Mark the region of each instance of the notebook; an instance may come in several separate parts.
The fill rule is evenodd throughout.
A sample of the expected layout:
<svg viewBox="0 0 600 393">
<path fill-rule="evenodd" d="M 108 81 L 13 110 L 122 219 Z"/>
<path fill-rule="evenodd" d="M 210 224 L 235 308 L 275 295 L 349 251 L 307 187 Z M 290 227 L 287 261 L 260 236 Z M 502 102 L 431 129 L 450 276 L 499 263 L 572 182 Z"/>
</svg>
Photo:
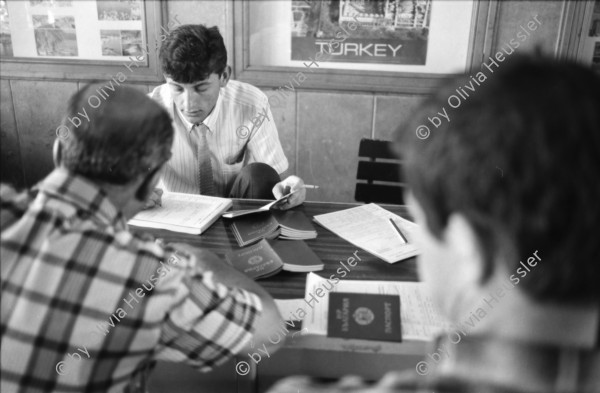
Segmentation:
<svg viewBox="0 0 600 393">
<path fill-rule="evenodd" d="M 375 204 L 372 203 L 331 213 L 314 216 L 314 220 L 321 225 L 349 242 L 378 257 L 389 263 L 394 263 L 409 258 L 418 254 L 416 246 L 411 242 L 412 234 L 417 227 L 417 225 Z M 407 239 L 408 243 L 403 240 L 389 220 L 391 217 Z"/>
<path fill-rule="evenodd" d="M 325 265 L 304 241 L 297 241 L 276 240 L 268 241 L 264 239 L 256 244 L 239 250 L 235 250 L 230 252 L 225 255 L 226 260 L 235 268 L 254 279 L 266 278 L 275 274 L 282 270 L 293 272 L 308 272 L 322 270 Z"/>
<path fill-rule="evenodd" d="M 274 238 L 279 236 L 281 239 L 294 240 L 303 240 L 317 238 L 317 233 L 312 223 L 301 210 L 291 210 L 283 211 L 275 210 L 270 212 L 264 212 L 247 216 L 236 218 L 233 222 L 231 226 L 232 231 L 240 247 L 252 244 L 263 238 Z"/>
<path fill-rule="evenodd" d="M 129 220 L 128 224 L 135 226 L 152 228 L 165 229 L 177 232 L 199 235 L 208 229 L 219 217 L 221 213 L 228 209 L 233 205 L 230 199 L 200 195 L 169 192 L 165 192 L 162 196 L 162 206 L 157 206 L 151 209 L 141 211 L 136 216 Z"/>
</svg>

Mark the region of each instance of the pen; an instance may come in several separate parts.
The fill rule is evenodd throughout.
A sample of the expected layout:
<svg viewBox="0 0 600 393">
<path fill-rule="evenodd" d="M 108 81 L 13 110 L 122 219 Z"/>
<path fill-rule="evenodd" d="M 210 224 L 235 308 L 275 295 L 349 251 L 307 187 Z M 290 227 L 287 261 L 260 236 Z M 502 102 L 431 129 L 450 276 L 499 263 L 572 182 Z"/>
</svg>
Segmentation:
<svg viewBox="0 0 600 393">
<path fill-rule="evenodd" d="M 401 231 L 397 224 L 395 222 L 392 218 L 389 218 L 390 221 L 393 226 L 400 236 L 404 241 L 406 243 L 408 243 L 408 241 L 407 239 Z"/>
<path fill-rule="evenodd" d="M 306 185 L 305 183 L 304 188 L 309 189 L 317 189 L 320 187 L 317 185 Z"/>
</svg>

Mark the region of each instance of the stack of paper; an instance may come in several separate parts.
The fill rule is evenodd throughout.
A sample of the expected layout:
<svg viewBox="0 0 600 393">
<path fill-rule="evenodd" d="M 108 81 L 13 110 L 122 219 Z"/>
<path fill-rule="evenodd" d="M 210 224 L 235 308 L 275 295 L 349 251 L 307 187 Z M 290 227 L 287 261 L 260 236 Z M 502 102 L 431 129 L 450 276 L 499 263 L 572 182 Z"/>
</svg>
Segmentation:
<svg viewBox="0 0 600 393">
<path fill-rule="evenodd" d="M 411 241 L 412 234 L 417 225 L 374 204 L 368 204 L 357 207 L 320 215 L 313 217 L 316 222 L 349 242 L 378 257 L 389 263 L 397 262 L 419 254 L 417 248 Z M 405 242 L 390 222 L 391 217 L 409 242 Z"/>
<path fill-rule="evenodd" d="M 140 212 L 128 222 L 131 225 L 142 227 L 165 229 L 177 232 L 192 234 L 200 234 L 210 227 L 219 217 L 223 212 L 232 206 L 232 201 L 229 199 L 200 195 L 169 192 L 165 192 L 162 196 L 162 206 L 157 206 L 148 210 L 144 210 Z"/>
</svg>

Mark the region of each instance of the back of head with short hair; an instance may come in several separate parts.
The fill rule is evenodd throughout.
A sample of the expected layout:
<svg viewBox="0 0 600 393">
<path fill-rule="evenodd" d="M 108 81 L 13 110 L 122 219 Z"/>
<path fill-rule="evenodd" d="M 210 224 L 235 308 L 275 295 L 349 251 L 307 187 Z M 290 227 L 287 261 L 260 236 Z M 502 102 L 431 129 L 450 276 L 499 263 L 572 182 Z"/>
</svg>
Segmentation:
<svg viewBox="0 0 600 393">
<path fill-rule="evenodd" d="M 153 170 L 169 158 L 174 134 L 169 114 L 158 104 L 139 91 L 129 87 L 115 86 L 114 91 L 103 89 L 108 95 L 102 94 L 101 85 L 88 85 L 71 97 L 68 107 L 67 114 L 62 123 L 69 131 L 66 137 L 61 138 L 62 149 L 61 160 L 63 165 L 72 172 L 94 181 L 120 185 L 126 184 L 140 176 Z"/>
<path fill-rule="evenodd" d="M 561 63 L 551 58 L 515 56 L 506 61 L 479 86 L 469 77 L 457 77 L 446 83 L 423 103 L 412 120 L 399 129 L 400 150 L 405 160 L 405 169 L 407 180 L 416 198 L 424 209 L 429 230 L 439 238 L 451 213 L 462 213 L 474 227 L 480 239 L 486 258 L 485 277 L 490 277 L 498 257 L 505 261 L 509 272 L 514 273 L 520 262 L 538 250 L 542 260 L 519 286 L 524 292 L 540 301 L 579 302 L 600 299 L 600 144 L 600 77 L 587 68 L 573 63 Z M 414 131 L 421 124 L 429 126 L 431 133 L 427 139 L 419 139 Z M 453 109 L 448 101 L 451 95 L 458 96 L 459 86 L 470 95 L 466 99 L 451 98 Z M 436 129 L 429 119 L 437 115 L 442 122 Z M 438 116 L 444 107 L 450 122 Z M 465 85 L 475 87 L 474 93 L 466 89 Z"/>
<path fill-rule="evenodd" d="M 163 73 L 179 83 L 193 83 L 206 79 L 213 73 L 220 76 L 225 70 L 227 63 L 227 52 L 221 35 L 217 26 L 209 28 L 203 25 L 183 25 L 170 32 L 160 48 L 159 56 Z"/>
</svg>

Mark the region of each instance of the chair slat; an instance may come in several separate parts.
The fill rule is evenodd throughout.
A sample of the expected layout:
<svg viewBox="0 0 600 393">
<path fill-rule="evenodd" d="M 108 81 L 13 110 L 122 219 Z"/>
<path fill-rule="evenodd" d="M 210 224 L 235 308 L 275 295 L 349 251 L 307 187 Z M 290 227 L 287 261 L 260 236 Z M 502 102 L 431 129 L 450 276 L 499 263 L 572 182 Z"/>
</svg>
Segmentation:
<svg viewBox="0 0 600 393">
<path fill-rule="evenodd" d="M 403 187 L 398 186 L 394 186 L 374 184 L 366 184 L 358 183 L 356 187 L 355 196 L 355 200 L 367 203 L 375 202 L 379 203 L 400 204 L 404 204 L 403 195 Z"/>
<path fill-rule="evenodd" d="M 397 163 L 390 163 L 359 161 L 357 173 L 357 179 L 362 180 L 387 181 L 388 182 L 403 182 L 402 175 L 400 171 L 400 165 Z"/>
<path fill-rule="evenodd" d="M 398 157 L 393 150 L 393 146 L 392 142 L 383 140 L 377 140 L 362 138 L 359 147 L 359 157 L 379 158 L 384 159 L 394 159 Z"/>
</svg>

